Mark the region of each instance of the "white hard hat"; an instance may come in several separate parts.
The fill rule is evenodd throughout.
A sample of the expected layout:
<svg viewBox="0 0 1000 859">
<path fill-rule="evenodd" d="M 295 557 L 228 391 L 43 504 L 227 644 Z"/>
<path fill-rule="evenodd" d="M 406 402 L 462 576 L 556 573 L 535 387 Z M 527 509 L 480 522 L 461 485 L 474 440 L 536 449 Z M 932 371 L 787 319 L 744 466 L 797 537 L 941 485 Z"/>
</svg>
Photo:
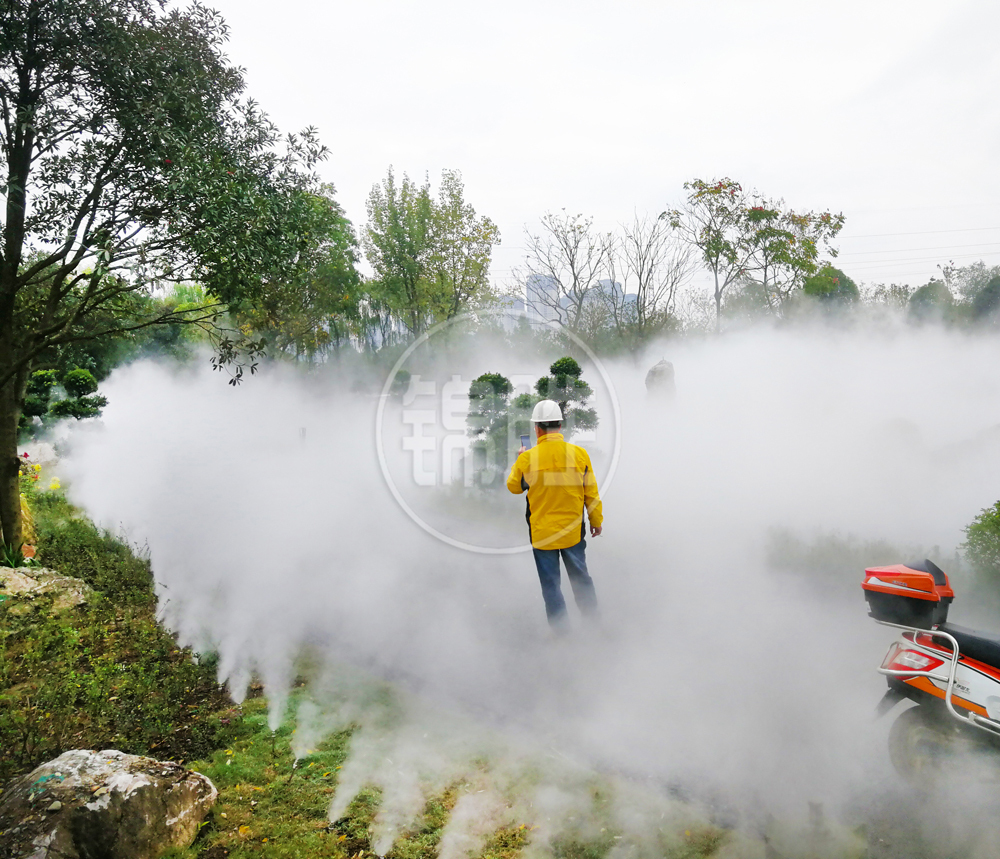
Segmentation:
<svg viewBox="0 0 1000 859">
<path fill-rule="evenodd" d="M 530 419 L 533 423 L 556 422 L 562 422 L 563 416 L 560 408 L 558 404 L 551 400 L 542 400 L 535 405 Z"/>
</svg>

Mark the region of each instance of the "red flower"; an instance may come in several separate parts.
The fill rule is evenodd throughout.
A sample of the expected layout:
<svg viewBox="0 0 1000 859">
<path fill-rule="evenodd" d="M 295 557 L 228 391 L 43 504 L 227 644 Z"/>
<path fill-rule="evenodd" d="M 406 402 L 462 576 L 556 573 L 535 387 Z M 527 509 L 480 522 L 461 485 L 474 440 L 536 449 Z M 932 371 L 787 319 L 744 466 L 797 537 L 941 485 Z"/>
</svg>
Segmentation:
<svg viewBox="0 0 1000 859">
<path fill-rule="evenodd" d="M 169 159 L 164 159 L 164 163 L 168 164 L 172 164 L 173 162 Z"/>
<path fill-rule="evenodd" d="M 23 458 L 29 458 L 29 453 L 26 452 L 22 454 Z"/>
</svg>

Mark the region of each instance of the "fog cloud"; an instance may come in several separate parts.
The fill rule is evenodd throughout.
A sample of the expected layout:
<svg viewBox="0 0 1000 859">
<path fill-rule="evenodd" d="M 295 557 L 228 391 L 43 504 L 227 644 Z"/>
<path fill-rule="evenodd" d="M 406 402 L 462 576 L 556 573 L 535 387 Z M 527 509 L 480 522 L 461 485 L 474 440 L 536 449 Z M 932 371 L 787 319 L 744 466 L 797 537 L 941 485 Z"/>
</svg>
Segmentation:
<svg viewBox="0 0 1000 859">
<path fill-rule="evenodd" d="M 306 649 L 323 667 L 300 716 L 299 754 L 336 726 L 362 723 L 330 814 L 335 819 L 364 782 L 375 782 L 396 791 L 378 822 L 380 853 L 422 805 L 418 773 L 439 772 L 442 783 L 462 776 L 477 745 L 544 750 L 582 766 L 676 790 L 759 816 L 801 808 L 806 798 L 840 807 L 874 784 L 894 784 L 884 747 L 887 723 L 871 721 L 885 681 L 874 671 L 892 634 L 867 618 L 858 569 L 842 569 L 829 581 L 768 569 L 768 539 L 776 527 L 810 539 L 833 534 L 955 553 L 969 519 L 1000 496 L 1000 340 L 889 326 L 862 330 L 761 330 L 661 344 L 642 361 L 607 364 L 621 408 L 621 461 L 605 496 L 605 535 L 588 542 L 588 557 L 603 612 L 599 630 L 579 624 L 567 641 L 550 638 L 531 554 L 477 555 L 443 544 L 417 527 L 387 490 L 373 443 L 378 384 L 362 394 L 332 368 L 307 375 L 275 365 L 234 390 L 208 371 L 141 363 L 118 370 L 103 389 L 111 401 L 101 424 L 75 430 L 64 465 L 72 498 L 99 521 L 149 545 L 164 619 L 185 644 L 220 652 L 220 674 L 237 698 L 258 675 L 272 703 L 272 726 L 280 723 L 299 657 Z M 503 493 L 485 503 L 443 506 L 435 513 L 454 533 L 523 530 L 523 500 Z M 504 369 L 544 372 L 545 362 L 495 351 L 455 350 L 439 367 L 442 379 Z M 645 370 L 663 355 L 675 364 L 678 393 L 672 403 L 651 402 L 642 386 Z M 445 842 L 456 850 L 484 834 L 462 824 L 477 801 L 498 819 L 507 813 L 493 795 L 462 801 Z M 388 710 L 371 692 L 372 677 L 404 691 L 404 713 L 393 732 L 376 729 Z M 960 623 L 969 604 L 960 586 L 952 614 Z"/>
</svg>

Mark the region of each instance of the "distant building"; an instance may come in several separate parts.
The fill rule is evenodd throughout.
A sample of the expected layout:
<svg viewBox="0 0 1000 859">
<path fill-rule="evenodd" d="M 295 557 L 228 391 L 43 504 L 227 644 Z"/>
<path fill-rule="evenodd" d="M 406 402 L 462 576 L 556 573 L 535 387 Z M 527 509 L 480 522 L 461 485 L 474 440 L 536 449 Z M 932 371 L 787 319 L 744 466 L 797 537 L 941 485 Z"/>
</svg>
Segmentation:
<svg viewBox="0 0 1000 859">
<path fill-rule="evenodd" d="M 512 296 L 505 296 L 499 299 L 497 303 L 501 311 L 500 319 L 504 330 L 509 333 L 517 329 L 523 319 L 527 318 L 527 311 L 524 299 Z"/>
<path fill-rule="evenodd" d="M 546 275 L 532 274 L 526 280 L 526 311 L 529 322 L 536 323 L 547 323 L 559 321 L 560 289 L 558 282 L 555 278 Z"/>
<path fill-rule="evenodd" d="M 623 290 L 621 284 L 610 279 L 602 279 L 597 282 L 596 287 L 588 296 L 588 298 L 592 295 L 596 298 L 606 296 L 613 299 L 616 304 L 621 302 L 623 294 Z"/>
</svg>

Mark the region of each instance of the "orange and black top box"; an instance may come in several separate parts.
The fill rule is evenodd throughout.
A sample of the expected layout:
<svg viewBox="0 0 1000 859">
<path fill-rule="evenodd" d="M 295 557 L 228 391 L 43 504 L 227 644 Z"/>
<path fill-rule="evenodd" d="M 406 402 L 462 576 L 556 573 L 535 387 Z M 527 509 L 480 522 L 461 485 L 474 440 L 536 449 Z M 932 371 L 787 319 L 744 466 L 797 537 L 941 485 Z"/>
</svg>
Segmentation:
<svg viewBox="0 0 1000 859">
<path fill-rule="evenodd" d="M 931 561 L 923 560 L 910 563 L 866 569 L 862 586 L 873 618 L 893 623 L 922 628 L 927 628 L 944 623 L 947 619 L 948 609 L 954 597 L 947 575 Z"/>
</svg>

